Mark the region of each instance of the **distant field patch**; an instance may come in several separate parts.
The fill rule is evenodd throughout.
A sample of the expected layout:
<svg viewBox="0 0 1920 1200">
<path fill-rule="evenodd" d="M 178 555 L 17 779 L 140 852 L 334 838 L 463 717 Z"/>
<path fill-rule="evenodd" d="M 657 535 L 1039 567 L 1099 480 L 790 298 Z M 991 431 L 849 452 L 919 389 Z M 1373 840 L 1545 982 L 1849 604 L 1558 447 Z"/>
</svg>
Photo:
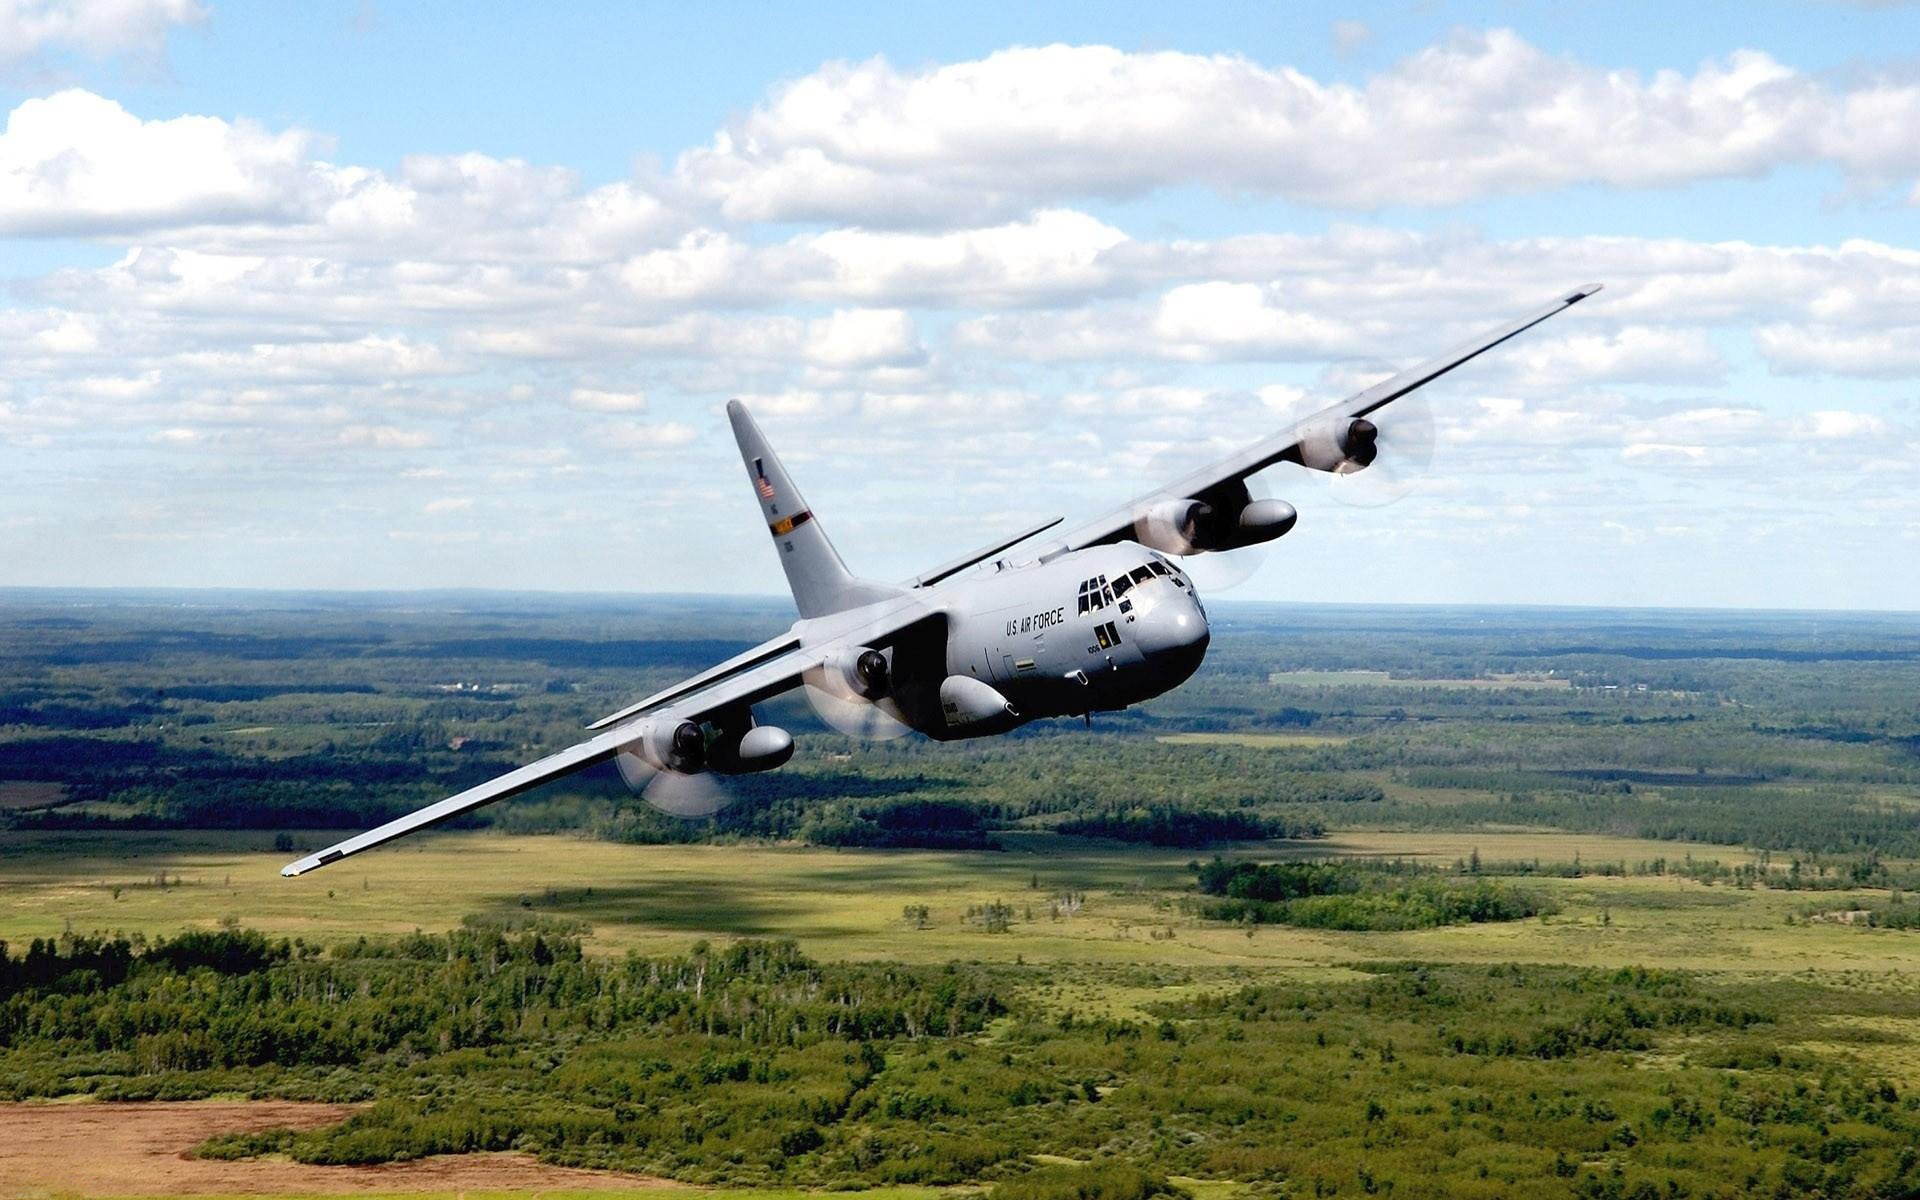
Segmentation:
<svg viewBox="0 0 1920 1200">
<path fill-rule="evenodd" d="M 1476 678 L 1424 678 L 1396 677 L 1385 671 L 1373 670 L 1297 670 L 1271 672 L 1268 678 L 1271 685 L 1340 687 L 1370 686 L 1418 689 L 1431 688 L 1462 690 L 1496 690 L 1519 689 L 1552 690 L 1571 689 L 1571 681 L 1563 677 L 1534 674 L 1497 674 Z"/>
<path fill-rule="evenodd" d="M 66 787 L 58 783 L 34 781 L 10 781 L 0 781 L 0 810 L 27 810 L 53 807 L 65 803 L 68 797 Z"/>
<path fill-rule="evenodd" d="M 547 1165 L 524 1153 L 484 1153 L 435 1156 L 374 1166 L 318 1166 L 278 1160 L 221 1161 L 189 1157 L 187 1153 L 212 1134 L 280 1127 L 307 1128 L 339 1122 L 352 1113 L 350 1106 L 269 1100 L 240 1102 L 22 1103 L 0 1105 L 0 1122 L 9 1131 L 0 1159 L 8 1194 L 266 1196 L 417 1193 L 459 1195 L 482 1192 L 530 1195 L 649 1190 L 650 1197 L 674 1194 L 649 1177 Z"/>
<path fill-rule="evenodd" d="M 1170 745 L 1221 745 L 1263 749 L 1275 749 L 1343 745 L 1352 740 L 1349 736 L 1330 735 L 1299 732 L 1250 732 L 1242 733 L 1197 732 L 1158 736 L 1155 741 Z"/>
</svg>

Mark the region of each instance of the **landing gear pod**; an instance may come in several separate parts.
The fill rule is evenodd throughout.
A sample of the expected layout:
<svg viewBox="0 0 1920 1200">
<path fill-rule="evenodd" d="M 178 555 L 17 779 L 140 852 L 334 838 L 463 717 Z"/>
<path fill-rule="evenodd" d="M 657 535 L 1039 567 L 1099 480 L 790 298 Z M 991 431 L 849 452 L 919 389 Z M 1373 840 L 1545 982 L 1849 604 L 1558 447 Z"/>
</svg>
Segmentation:
<svg viewBox="0 0 1920 1200">
<path fill-rule="evenodd" d="M 730 742 L 723 738 L 710 749 L 711 770 L 724 774 L 742 774 L 773 770 L 789 761 L 794 751 L 794 740 L 786 730 L 772 726 L 756 726 L 747 730 L 736 740 Z"/>
<path fill-rule="evenodd" d="M 1001 728 L 1011 728 L 1019 723 L 1019 715 L 1005 695 L 990 685 L 970 676 L 953 675 L 946 678 L 939 688 L 941 711 L 949 729 L 965 728 L 971 733 L 982 733 Z"/>
</svg>

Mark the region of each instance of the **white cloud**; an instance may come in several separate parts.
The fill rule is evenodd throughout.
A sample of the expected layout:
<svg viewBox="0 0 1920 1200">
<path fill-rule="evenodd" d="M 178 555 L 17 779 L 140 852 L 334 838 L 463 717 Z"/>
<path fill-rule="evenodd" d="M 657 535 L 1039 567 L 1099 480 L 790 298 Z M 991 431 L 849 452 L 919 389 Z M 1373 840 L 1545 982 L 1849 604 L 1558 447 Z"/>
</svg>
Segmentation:
<svg viewBox="0 0 1920 1200">
<path fill-rule="evenodd" d="M 311 202 L 321 173 L 310 158 L 314 139 L 298 130 L 272 135 L 256 124 L 193 116 L 143 122 L 116 103 L 85 91 L 71 90 L 21 103 L 9 116 L 5 132 L 0 134 L 0 234 L 79 234 L 195 224 L 287 219 Z"/>
<path fill-rule="evenodd" d="M 643 392 L 620 392 L 583 388 L 574 388 L 569 396 L 568 402 L 571 407 L 585 411 L 604 412 L 637 412 L 646 410 L 647 398 Z"/>
<path fill-rule="evenodd" d="M 341 430 L 335 440 L 342 447 L 382 449 L 415 449 L 430 445 L 433 439 L 430 434 L 419 430 L 410 430 L 391 425 L 377 425 L 355 424 Z"/>
<path fill-rule="evenodd" d="M 75 51 L 96 59 L 129 54 L 156 58 L 164 49 L 167 35 L 176 27 L 205 21 L 207 9 L 196 0 L 0 0 L 0 67 L 12 66 L 47 51 Z"/>
<path fill-rule="evenodd" d="M 223 378 L 241 378 L 280 381 L 376 381 L 451 373 L 455 369 L 436 345 L 420 342 L 403 336 L 370 334 L 350 341 L 322 341 L 282 344 L 258 343 L 244 352 L 205 351 L 180 354 L 174 362 L 185 370 Z"/>
<path fill-rule="evenodd" d="M 1806 421 L 1807 435 L 1822 441 L 1849 441 L 1865 437 L 1877 438 L 1888 434 L 1890 426 L 1885 419 L 1877 415 L 1843 410 L 1826 410 L 1811 413 Z"/>
<path fill-rule="evenodd" d="M 809 361 L 828 367 L 852 367 L 909 364 L 924 360 L 926 351 L 917 338 L 911 316 L 902 310 L 842 309 L 809 324 L 804 352 Z"/>
<path fill-rule="evenodd" d="M 1827 374 L 1849 376 L 1896 378 L 1920 375 L 1920 326 L 1884 330 L 1852 331 L 1829 327 L 1774 324 L 1755 330 L 1755 345 L 1774 371 L 1786 375 Z"/>
<path fill-rule="evenodd" d="M 1238 56 L 1059 45 L 1012 48 L 972 61 L 901 70 L 882 59 L 829 65 L 785 85 L 702 148 L 681 156 L 676 173 L 734 220 L 844 220 L 867 224 L 949 222 L 961 213 L 1010 212 L 1076 195 L 1122 197 L 1192 183 L 1348 209 L 1435 205 L 1583 183 L 1639 187 L 1758 175 L 1792 163 L 1830 163 L 1872 184 L 1910 180 L 1920 168 L 1920 145 L 1905 133 L 1920 124 L 1920 87 L 1900 79 L 1868 79 L 1843 88 L 1796 71 L 1762 52 L 1742 49 L 1684 72 L 1609 70 L 1544 52 L 1508 30 L 1457 35 L 1406 57 L 1358 85 L 1319 81 L 1291 67 L 1262 65 Z"/>
<path fill-rule="evenodd" d="M 685 446 L 697 440 L 699 430 L 683 422 L 661 422 L 604 424 L 598 431 L 599 440 L 604 444 L 622 451 L 655 454 Z"/>
<path fill-rule="evenodd" d="M 114 101 L 77 88 L 19 103 L 0 136 L 0 235 L 101 236 L 168 230 L 205 250 L 257 252 L 296 245 L 305 255 L 351 247 L 454 263 L 482 259 L 536 260 L 545 266 L 588 260 L 600 262 L 659 242 L 685 225 L 660 197 L 631 180 L 581 192 L 576 171 L 475 154 L 407 157 L 397 175 L 324 161 L 325 140 L 301 129 L 271 132 L 256 122 L 200 115 L 144 120 Z"/>
<path fill-rule="evenodd" d="M 1630 325 L 1613 333 L 1535 337 L 1510 348 L 1496 363 L 1518 376 L 1524 385 L 1539 389 L 1610 382 L 1713 382 L 1721 377 L 1727 365 L 1702 332 L 1695 330 L 1670 330 Z"/>
</svg>

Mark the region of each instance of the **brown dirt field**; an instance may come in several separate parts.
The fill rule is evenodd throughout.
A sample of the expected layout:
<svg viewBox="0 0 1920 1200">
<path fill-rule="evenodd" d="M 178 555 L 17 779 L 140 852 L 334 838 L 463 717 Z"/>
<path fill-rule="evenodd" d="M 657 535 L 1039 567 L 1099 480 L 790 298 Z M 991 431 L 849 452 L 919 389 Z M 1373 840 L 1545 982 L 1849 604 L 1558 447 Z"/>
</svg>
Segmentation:
<svg viewBox="0 0 1920 1200">
<path fill-rule="evenodd" d="M 309 1128 L 337 1122 L 352 1112 L 351 1106 L 274 1101 L 208 1102 L 80 1103 L 0 1103 L 0 1197 L 10 1200 L 57 1196 L 171 1196 L 201 1194 L 364 1193 L 368 1192 L 635 1189 L 668 1183 L 646 1177 L 548 1166 L 524 1154 L 500 1153 L 447 1156 L 369 1167 L 314 1166 L 285 1161 L 204 1161 L 185 1157 L 191 1148 L 213 1134 L 280 1127 Z"/>
</svg>

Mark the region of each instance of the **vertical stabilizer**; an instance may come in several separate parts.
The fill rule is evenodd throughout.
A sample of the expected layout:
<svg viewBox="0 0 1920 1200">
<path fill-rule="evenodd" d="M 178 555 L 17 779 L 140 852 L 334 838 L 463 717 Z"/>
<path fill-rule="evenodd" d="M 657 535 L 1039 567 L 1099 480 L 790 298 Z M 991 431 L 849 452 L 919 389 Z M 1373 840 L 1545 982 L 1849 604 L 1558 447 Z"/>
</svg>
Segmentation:
<svg viewBox="0 0 1920 1200">
<path fill-rule="evenodd" d="M 852 577 L 819 522 L 814 517 L 748 410 L 736 399 L 726 406 L 750 481 L 775 544 L 801 617 L 809 618 L 827 615 L 880 598 L 876 588 Z"/>
</svg>

